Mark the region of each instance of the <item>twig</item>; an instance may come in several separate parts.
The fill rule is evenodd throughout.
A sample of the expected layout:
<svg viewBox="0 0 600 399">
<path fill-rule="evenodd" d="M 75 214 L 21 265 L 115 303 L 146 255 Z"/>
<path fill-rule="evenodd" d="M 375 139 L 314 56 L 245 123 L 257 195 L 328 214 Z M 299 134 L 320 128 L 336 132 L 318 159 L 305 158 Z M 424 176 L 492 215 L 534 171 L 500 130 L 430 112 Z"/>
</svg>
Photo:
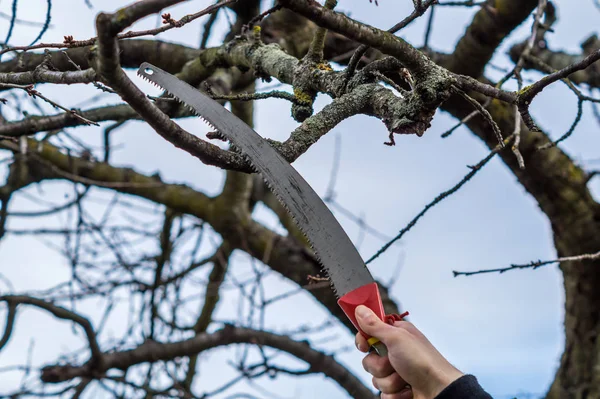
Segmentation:
<svg viewBox="0 0 600 399">
<path fill-rule="evenodd" d="M 583 112 L 583 99 L 579 98 L 578 97 L 577 112 L 576 117 L 571 125 L 565 134 L 563 134 L 560 138 L 553 142 L 550 142 L 538 147 L 538 150 L 544 150 L 555 146 L 566 139 L 572 134 L 582 118 Z"/>
<path fill-rule="evenodd" d="M 600 99 L 583 94 L 568 77 L 560 79 L 578 98 L 578 108 L 577 115 L 573 123 L 567 132 L 558 139 L 557 141 L 549 143 L 539 147 L 538 149 L 547 149 L 554 146 L 567 138 L 571 135 L 578 124 L 581 121 L 583 109 L 583 102 L 588 101 L 592 103 L 592 109 L 596 117 L 600 119 L 600 115 L 597 114 L 596 104 L 600 103 Z M 558 72 L 540 59 L 532 55 L 522 56 L 526 61 L 531 63 L 541 70 L 548 73 L 553 73 Z"/>
<path fill-rule="evenodd" d="M 424 3 L 419 3 L 418 7 L 416 3 L 412 13 L 397 24 L 392 27 L 387 31 L 390 33 L 395 33 L 404 28 L 417 18 L 423 15 L 429 7 L 437 2 L 437 0 L 428 0 Z M 370 47 L 366 45 L 360 45 L 355 51 L 348 63 L 346 70 L 346 84 L 354 74 L 363 55 L 367 52 Z"/>
<path fill-rule="evenodd" d="M 406 233 L 415 226 L 418 220 L 422 217 L 433 207 L 449 196 L 456 192 L 466 183 L 494 157 L 499 152 L 503 149 L 504 145 L 509 143 L 512 140 L 513 136 L 509 136 L 504 141 L 503 145 L 498 145 L 483 159 L 478 164 L 468 167 L 472 170 L 466 175 L 454 186 L 450 189 L 445 191 L 440 194 L 432 201 L 425 206 L 423 210 L 416 215 L 398 234 L 383 246 L 372 256 L 366 261 L 366 265 L 370 263 L 386 251 L 390 246 L 403 237 L 405 233 Z"/>
<path fill-rule="evenodd" d="M 98 82 L 97 83 L 95 80 L 91 82 L 95 87 L 104 92 L 113 93 L 111 94 L 116 94 L 116 92 L 108 87 L 103 85 Z M 69 63 L 74 66 L 77 70 L 82 71 L 82 68 L 76 63 L 75 63 L 69 55 L 68 52 L 63 50 L 61 52 L 66 58 Z"/>
<path fill-rule="evenodd" d="M 327 34 L 327 29 L 322 27 L 318 27 L 315 33 L 307 53 L 305 56 L 306 59 L 311 61 L 317 63 L 323 62 L 324 52 L 325 38 Z M 327 9 L 332 10 L 337 6 L 337 0 L 326 0 L 323 7 Z"/>
<path fill-rule="evenodd" d="M 103 134 L 103 143 L 104 151 L 103 162 L 108 163 L 109 161 L 111 150 L 111 133 L 125 124 L 128 120 L 121 120 L 110 125 L 104 129 Z"/>
<path fill-rule="evenodd" d="M 117 39 L 126 39 L 150 35 L 157 35 L 171 29 L 181 27 L 190 22 L 207 14 L 212 13 L 225 6 L 236 2 L 239 0 L 223 0 L 223 1 L 208 7 L 197 13 L 187 15 L 178 20 L 173 20 L 172 23 L 167 24 L 158 28 L 140 31 L 131 31 L 117 35 Z M 92 38 L 80 41 L 70 40 L 66 40 L 62 43 L 42 43 L 30 46 L 17 46 L 4 49 L 0 51 L 0 56 L 8 52 L 17 51 L 26 51 L 44 48 L 70 48 L 90 46 L 95 44 L 97 40 L 97 37 Z"/>
<path fill-rule="evenodd" d="M 33 98 L 38 97 L 51 105 L 56 108 L 62 109 L 76 118 L 80 120 L 87 125 L 91 125 L 100 126 L 97 122 L 92 121 L 78 114 L 76 110 L 69 109 L 51 100 L 43 95 L 38 91 L 34 89 L 34 85 L 20 85 L 8 83 L 0 83 L 0 87 L 9 88 L 15 88 L 24 90 L 27 94 Z"/>
<path fill-rule="evenodd" d="M 57 318 L 65 320 L 71 320 L 82 327 L 87 337 L 91 354 L 91 359 L 94 361 L 98 361 L 102 355 L 96 338 L 96 334 L 89 320 L 82 316 L 69 310 L 37 298 L 23 295 L 5 295 L 0 296 L 0 300 L 8 303 L 9 304 L 25 304 L 34 306 L 52 313 Z"/>
<path fill-rule="evenodd" d="M 254 17 L 249 21 L 248 20 L 247 27 L 250 28 L 254 26 L 254 25 L 260 22 L 267 16 L 275 12 L 280 10 L 282 7 L 282 5 L 278 4 L 277 5 Z"/>
<path fill-rule="evenodd" d="M 40 211 L 27 211 L 23 212 L 15 211 L 9 213 L 9 216 L 13 217 L 35 217 L 46 216 L 66 210 L 80 202 L 86 195 L 89 191 L 89 187 L 86 187 L 82 193 L 77 192 L 76 198 L 64 204 L 54 206 L 49 209 L 44 210 Z"/>
<path fill-rule="evenodd" d="M 600 49 L 598 49 L 580 61 L 572 64 L 562 69 L 544 77 L 538 81 L 522 90 L 518 97 L 518 101 L 519 111 L 524 118 L 523 119 L 529 129 L 535 131 L 539 131 L 539 129 L 533 122 L 529 113 L 529 107 L 531 100 L 545 88 L 551 84 L 568 76 L 573 73 L 586 68 L 600 59 Z"/>
<path fill-rule="evenodd" d="M 515 137 L 513 145 L 512 144 L 511 149 L 517 160 L 520 169 L 525 169 L 525 165 L 523 157 L 519 149 L 521 137 L 521 120 L 520 113 L 515 105 L 514 116 L 515 114 L 514 121 L 514 125 L 513 136 Z"/>
<path fill-rule="evenodd" d="M 31 42 L 30 46 L 35 44 L 37 41 L 41 39 L 49 27 L 51 19 L 51 16 L 52 4 L 51 0 L 47 0 L 47 10 L 44 24 L 37 37 Z"/>
<path fill-rule="evenodd" d="M 75 388 L 73 395 L 72 394 L 71 399 L 79 399 L 92 380 L 93 379 L 87 378 L 83 378 L 77 385 Z"/>
<path fill-rule="evenodd" d="M 423 47 L 426 49 L 430 48 L 429 47 L 429 43 L 432 31 L 434 18 L 435 14 L 435 4 L 431 6 L 431 9 L 426 28 Z"/>
<path fill-rule="evenodd" d="M 403 97 L 407 97 L 409 94 L 409 92 L 403 88 L 390 78 L 382 73 L 376 70 L 371 72 L 371 73 L 385 83 L 389 85 L 399 92 Z"/>
<path fill-rule="evenodd" d="M 501 132 L 499 127 L 492 117 L 488 110 L 479 103 L 479 102 L 468 95 L 460 89 L 452 85 L 452 90 L 456 93 L 460 95 L 472 105 L 482 116 L 491 126 L 494 133 L 501 147 L 505 146 L 504 145 L 504 140 Z"/>
<path fill-rule="evenodd" d="M 5 45 L 8 45 L 8 43 L 11 37 L 12 37 L 12 33 L 14 28 L 17 14 L 17 10 L 18 0 L 13 0 L 13 1 L 11 9 L 12 15 L 11 13 L 11 18 L 7 35 L 4 41 Z M 0 56 L 4 53 L 0 52 Z"/>
<path fill-rule="evenodd" d="M 547 5 L 548 5 L 547 0 L 539 0 L 531 30 L 531 33 L 527 41 L 524 49 L 515 65 L 498 83 L 496 87 L 499 88 L 514 75 L 517 79 L 519 92 L 522 87 L 522 83 L 521 72 L 523 68 L 525 59 L 530 55 L 537 41 L 541 40 L 545 31 L 541 35 L 537 33 L 541 23 L 541 16 L 545 13 Z"/>
<path fill-rule="evenodd" d="M 600 251 L 592 254 L 586 254 L 574 256 L 563 257 L 552 260 L 542 261 L 541 260 L 535 261 L 525 264 L 511 264 L 509 267 L 492 269 L 486 269 L 468 272 L 453 271 L 454 278 L 461 275 L 468 276 L 479 274 L 492 273 L 502 273 L 513 270 L 530 268 L 535 270 L 540 267 L 552 264 L 558 263 L 575 261 L 577 262 L 587 260 L 596 260 L 600 259 Z"/>
<path fill-rule="evenodd" d="M 441 134 L 440 138 L 446 138 L 450 136 L 455 130 L 465 124 L 478 114 L 480 114 L 478 110 L 475 110 L 462 119 L 452 127 L 448 130 Z M 488 98 L 484 104 L 482 105 L 485 109 L 486 108 L 488 107 L 492 100 L 492 98 Z"/>
<path fill-rule="evenodd" d="M 200 49 L 205 49 L 207 45 L 212 29 L 213 26 L 217 19 L 218 15 L 218 9 L 217 11 L 211 14 L 209 18 L 204 25 L 200 41 Z"/>
</svg>

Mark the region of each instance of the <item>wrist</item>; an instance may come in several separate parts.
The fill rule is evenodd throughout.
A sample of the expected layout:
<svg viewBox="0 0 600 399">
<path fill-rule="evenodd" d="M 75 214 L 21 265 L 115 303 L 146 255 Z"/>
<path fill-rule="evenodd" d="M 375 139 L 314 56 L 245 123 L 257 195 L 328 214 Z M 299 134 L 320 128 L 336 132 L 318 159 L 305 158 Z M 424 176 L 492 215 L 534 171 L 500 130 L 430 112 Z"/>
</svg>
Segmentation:
<svg viewBox="0 0 600 399">
<path fill-rule="evenodd" d="M 447 387 L 455 381 L 464 375 L 464 374 L 457 369 L 448 363 L 447 367 L 440 368 L 435 370 L 432 370 L 431 377 L 427 386 L 425 394 L 426 398 L 434 399 Z"/>
</svg>

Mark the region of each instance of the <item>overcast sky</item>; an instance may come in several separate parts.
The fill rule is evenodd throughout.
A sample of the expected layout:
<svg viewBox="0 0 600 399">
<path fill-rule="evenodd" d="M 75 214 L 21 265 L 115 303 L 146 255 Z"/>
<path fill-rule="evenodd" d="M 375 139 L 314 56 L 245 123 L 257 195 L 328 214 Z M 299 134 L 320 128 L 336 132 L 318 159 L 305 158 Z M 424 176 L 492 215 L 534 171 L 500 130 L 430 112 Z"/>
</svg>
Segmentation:
<svg viewBox="0 0 600 399">
<path fill-rule="evenodd" d="M 451 271 L 502 267 L 556 256 L 548 220 L 500 160 L 495 158 L 464 188 L 429 212 L 403 240 L 369 266 L 373 274 L 384 282 L 392 278 L 400 260 L 402 268 L 391 295 L 411 314 L 411 319 L 454 364 L 464 372 L 475 374 L 495 398 L 545 392 L 552 380 L 563 349 L 563 300 L 562 279 L 555 266 L 503 274 L 453 278 Z M 396 137 L 396 147 L 383 146 L 388 134 L 382 122 L 362 115 L 343 122 L 293 164 L 320 195 L 325 194 L 337 135 L 341 138 L 341 160 L 336 189 L 338 203 L 363 216 L 369 224 L 392 237 L 440 192 L 451 187 L 468 172 L 468 167 L 485 157 L 489 150 L 470 132 L 462 127 L 446 140 L 439 135 L 456 122 L 446 114 L 438 111 L 432 126 L 423 137 L 409 136 Z M 164 181 L 188 184 L 210 195 L 219 192 L 225 173 L 175 149 L 143 124 L 135 122 L 119 132 L 115 139 L 121 146 L 114 156 L 114 165 L 130 166 L 143 173 L 160 172 Z M 0 242 L 0 271 L 11 280 L 17 291 L 41 289 L 69 279 L 69 267 L 63 258 L 39 239 L 10 236 Z M 11 344 L 0 354 L 0 367 L 24 362 L 31 338 L 35 338 L 34 365 L 55 361 L 57 353 L 85 342 L 67 325 L 37 311 L 24 311 L 18 321 Z M 76 41 L 94 36 L 94 17 L 100 11 L 113 11 L 128 2 L 113 0 L 91 0 L 94 9 L 89 9 L 83 0 L 53 0 L 52 27 L 43 39 L 47 42 L 61 42 L 64 35 L 73 35 Z M 580 1 L 576 8 L 563 0 L 557 2 L 559 18 L 550 42 L 551 48 L 579 52 L 579 43 L 595 32 L 600 12 L 591 1 Z M 533 108 L 536 119 L 554 139 L 565 133 L 576 114 L 575 96 L 558 83 L 536 97 Z M 267 315 L 267 328 L 279 332 L 306 323 L 317 325 L 328 316 L 307 294 L 274 306 Z M 379 7 L 365 0 L 341 1 L 339 7 L 358 19 L 386 29 L 408 14 L 413 3 L 379 0 Z M 278 100 L 263 100 L 256 108 L 256 130 L 265 137 L 284 140 L 297 125 L 289 116 L 289 103 Z M 438 51 L 451 51 L 476 10 L 438 9 L 430 45 Z M 318 376 L 289 379 L 284 377 L 265 385 L 281 397 L 345 397 L 337 385 Z M 580 126 L 562 146 L 579 164 L 595 166 L 587 161 L 600 158 L 596 149 L 600 144 L 599 129 L 587 105 Z M 208 391 L 233 374 L 226 362 L 229 351 L 218 350 L 202 358 L 199 383 Z M 38 87 L 46 95 L 70 107 L 98 93 L 91 87 Z M 353 344 L 353 336 L 339 325 L 315 341 L 315 347 L 328 351 Z M 162 39 L 197 47 L 203 20 L 161 35 Z M 36 22 L 44 20 L 45 0 L 21 0 L 18 17 Z M 531 19 L 504 43 L 492 63 L 498 66 L 507 66 L 506 49 L 527 37 Z M 368 382 L 369 378 L 360 365 L 361 354 L 352 349 L 339 355 L 338 359 Z M 44 199 L 59 201 L 72 190 L 64 183 L 43 184 Z M 421 19 L 400 33 L 414 45 L 421 45 L 425 21 Z M 17 25 L 9 44 L 28 44 L 39 30 Z M 174 18 L 202 9 L 211 2 L 202 0 L 169 9 Z M 86 143 L 99 144 L 101 128 L 69 129 Z M 226 296 L 217 313 L 218 320 L 235 318 L 237 302 Z M 288 289 L 292 286 L 274 275 L 266 280 L 267 297 Z M 384 243 L 368 235 L 359 249 L 365 260 Z M 180 122 L 189 131 L 203 138 L 207 128 L 195 118 Z M 38 208 L 21 194 L 11 204 L 11 211 Z M 358 238 L 359 230 L 351 221 L 336 213 L 352 239 Z M 260 207 L 255 216 L 274 228 L 278 228 L 272 214 Z M 211 43 L 219 44 L 228 22 L 221 16 Z M 42 221 L 13 220 L 10 228 L 41 227 Z M 0 374 L 2 390 L 19 381 L 14 374 Z M 84 304 L 81 310 L 97 323 L 99 315 L 94 304 Z M 245 255 L 234 256 L 235 271 L 242 273 L 248 264 Z M 135 29 L 155 27 L 156 16 L 136 24 Z M 113 319 L 107 332 L 117 335 L 123 319 Z M 137 77 L 133 80 L 149 93 L 157 91 Z M 6 19 L 0 20 L 0 37 L 5 37 L 8 23 Z M 118 97 L 108 95 L 99 101 L 108 104 L 118 103 Z M 10 2 L 0 2 L 0 11 L 10 14 Z M 321 107 L 331 99 L 321 95 L 316 103 Z M 600 188 L 599 178 L 591 185 L 597 195 Z M 27 193 L 39 195 L 39 188 L 29 188 Z M 0 310 L 0 326 L 4 321 L 4 309 Z M 489 70 L 489 77 L 497 77 L 499 73 Z M 239 391 L 255 388 L 240 386 Z"/>
</svg>

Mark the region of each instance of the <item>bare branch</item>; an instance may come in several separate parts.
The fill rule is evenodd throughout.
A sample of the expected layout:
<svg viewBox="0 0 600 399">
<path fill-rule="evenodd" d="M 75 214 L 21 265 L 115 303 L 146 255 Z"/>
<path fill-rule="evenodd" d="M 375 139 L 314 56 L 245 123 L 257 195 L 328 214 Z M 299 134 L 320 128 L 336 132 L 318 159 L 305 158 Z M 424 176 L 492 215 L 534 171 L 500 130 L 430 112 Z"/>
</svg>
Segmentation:
<svg viewBox="0 0 600 399">
<path fill-rule="evenodd" d="M 211 334 L 203 333 L 189 339 L 177 342 L 163 343 L 148 341 L 132 350 L 111 352 L 102 354 L 102 361 L 96 371 L 103 372 L 112 369 L 125 370 L 134 365 L 147 362 L 160 360 L 164 361 L 183 356 L 188 356 L 221 346 L 244 343 L 266 346 L 286 352 L 309 364 L 308 373 L 323 373 L 335 381 L 353 397 L 374 397 L 373 393 L 354 375 L 331 356 L 313 349 L 306 342 L 297 342 L 287 337 L 268 332 L 236 327 L 227 326 Z M 68 381 L 75 378 L 90 377 L 90 369 L 88 363 L 81 366 L 64 365 L 48 366 L 42 370 L 42 381 L 55 383 Z"/>
<path fill-rule="evenodd" d="M 370 263 L 382 254 L 393 244 L 404 236 L 411 228 L 415 226 L 419 219 L 427 213 L 427 211 L 439 203 L 443 200 L 457 191 L 465 184 L 480 170 L 499 152 L 513 139 L 513 136 L 509 136 L 504 141 L 503 145 L 496 146 L 487 156 L 474 166 L 468 166 L 471 170 L 463 179 L 454 186 L 438 195 L 435 199 L 426 205 L 422 211 L 418 214 L 393 238 L 388 242 L 366 261 L 366 265 Z"/>
<path fill-rule="evenodd" d="M 454 271 L 453 272 L 454 277 L 461 276 L 469 276 L 478 274 L 495 273 L 502 273 L 513 270 L 526 269 L 534 269 L 553 264 L 567 262 L 579 262 L 587 260 L 591 260 L 594 261 L 600 259 L 600 252 L 590 254 L 585 254 L 574 256 L 563 257 L 552 260 L 542 261 L 541 260 L 535 261 L 525 264 L 513 264 L 506 268 L 488 269 L 468 272 Z"/>
<path fill-rule="evenodd" d="M 387 31 L 391 33 L 395 33 L 403 29 L 416 19 L 424 14 L 427 9 L 438 0 L 428 0 L 424 3 L 415 4 L 415 7 L 412 13 Z M 353 75 L 360 61 L 364 55 L 369 49 L 370 47 L 363 44 L 357 48 L 348 63 L 347 70 L 346 68 L 347 79 L 350 79 Z"/>
<path fill-rule="evenodd" d="M 0 83 L 0 87 L 8 88 L 11 89 L 15 88 L 24 90 L 28 95 L 34 98 L 38 97 L 53 106 L 53 107 L 61 109 L 72 115 L 73 118 L 78 119 L 85 125 L 94 125 L 99 126 L 99 124 L 86 118 L 81 115 L 77 111 L 73 109 L 69 109 L 61 105 L 41 94 L 39 91 L 35 90 L 33 84 L 27 85 L 26 86 L 9 83 Z"/>
<path fill-rule="evenodd" d="M 39 67 L 34 70 L 29 72 L 13 73 L 15 72 L 5 73 L 0 73 L 0 83 L 4 84 L 25 85 L 31 85 L 37 83 L 73 84 L 83 83 L 84 84 L 91 83 L 97 80 L 96 72 L 91 68 L 81 71 L 68 71 L 62 72 L 52 71 L 47 68 Z"/>
<path fill-rule="evenodd" d="M 519 94 L 517 104 L 524 121 L 530 130 L 539 131 L 539 129 L 533 122 L 528 110 L 532 99 L 544 89 L 551 84 L 568 76 L 573 73 L 586 68 L 600 59 L 600 48 L 586 57 L 582 60 L 544 77 L 540 80 L 524 88 Z"/>
<path fill-rule="evenodd" d="M 504 140 L 501 132 L 499 127 L 485 107 L 484 107 L 477 101 L 468 95 L 463 91 L 453 86 L 455 92 L 462 96 L 466 100 L 479 112 L 490 125 L 499 143 L 500 147 L 504 147 Z"/>
<path fill-rule="evenodd" d="M 17 307 L 17 302 L 13 301 L 7 301 L 8 307 L 4 333 L 0 341 L 0 352 L 8 342 L 12 334 L 13 329 L 16 315 Z"/>
<path fill-rule="evenodd" d="M 145 16 L 159 11 L 174 4 L 184 1 L 185 0 L 157 0 L 153 1 L 145 1 L 121 10 L 119 15 L 125 16 L 119 20 L 115 27 L 116 31 L 121 31 L 137 20 Z M 179 28 L 192 21 L 205 15 L 213 13 L 225 5 L 236 3 L 239 0 L 224 0 L 216 4 L 208 7 L 197 13 L 187 15 L 176 21 L 172 20 L 165 25 L 158 28 L 141 31 L 131 31 L 115 36 L 119 40 L 151 35 L 157 35 L 168 30 L 175 28 Z M 97 38 L 92 38 L 84 40 L 76 41 L 72 37 L 65 36 L 65 41 L 62 43 L 40 43 L 36 45 L 8 47 L 0 51 L 0 57 L 7 52 L 20 51 L 26 51 L 44 48 L 72 48 L 90 46 L 96 44 Z"/>
<path fill-rule="evenodd" d="M 87 337 L 91 353 L 90 364 L 96 364 L 101 358 L 102 354 L 96 338 L 96 334 L 89 320 L 82 316 L 67 309 L 39 299 L 28 296 L 20 295 L 2 295 L 0 298 L 0 302 L 6 302 L 9 306 L 9 312 L 11 304 L 15 304 L 17 305 L 24 304 L 34 306 L 52 313 L 56 317 L 65 320 L 71 320 L 82 327 Z"/>
<path fill-rule="evenodd" d="M 583 99 L 578 98 L 577 109 L 576 117 L 566 133 L 565 133 L 554 142 L 550 142 L 546 144 L 539 147 L 540 150 L 544 150 L 555 146 L 569 137 L 575 130 L 581 119 L 583 115 Z"/>
</svg>

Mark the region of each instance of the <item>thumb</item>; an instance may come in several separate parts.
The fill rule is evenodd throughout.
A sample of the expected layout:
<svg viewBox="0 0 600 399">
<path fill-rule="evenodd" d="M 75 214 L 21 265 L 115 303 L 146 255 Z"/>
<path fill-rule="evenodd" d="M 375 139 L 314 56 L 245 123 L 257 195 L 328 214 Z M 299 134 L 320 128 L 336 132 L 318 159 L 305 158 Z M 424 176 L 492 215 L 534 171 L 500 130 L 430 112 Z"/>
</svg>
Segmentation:
<svg viewBox="0 0 600 399">
<path fill-rule="evenodd" d="M 375 337 L 381 340 L 385 336 L 389 329 L 393 327 L 381 320 L 372 310 L 367 307 L 363 305 L 359 305 L 355 310 L 355 315 L 360 328 L 361 328 L 364 333 L 370 336 Z"/>
</svg>

